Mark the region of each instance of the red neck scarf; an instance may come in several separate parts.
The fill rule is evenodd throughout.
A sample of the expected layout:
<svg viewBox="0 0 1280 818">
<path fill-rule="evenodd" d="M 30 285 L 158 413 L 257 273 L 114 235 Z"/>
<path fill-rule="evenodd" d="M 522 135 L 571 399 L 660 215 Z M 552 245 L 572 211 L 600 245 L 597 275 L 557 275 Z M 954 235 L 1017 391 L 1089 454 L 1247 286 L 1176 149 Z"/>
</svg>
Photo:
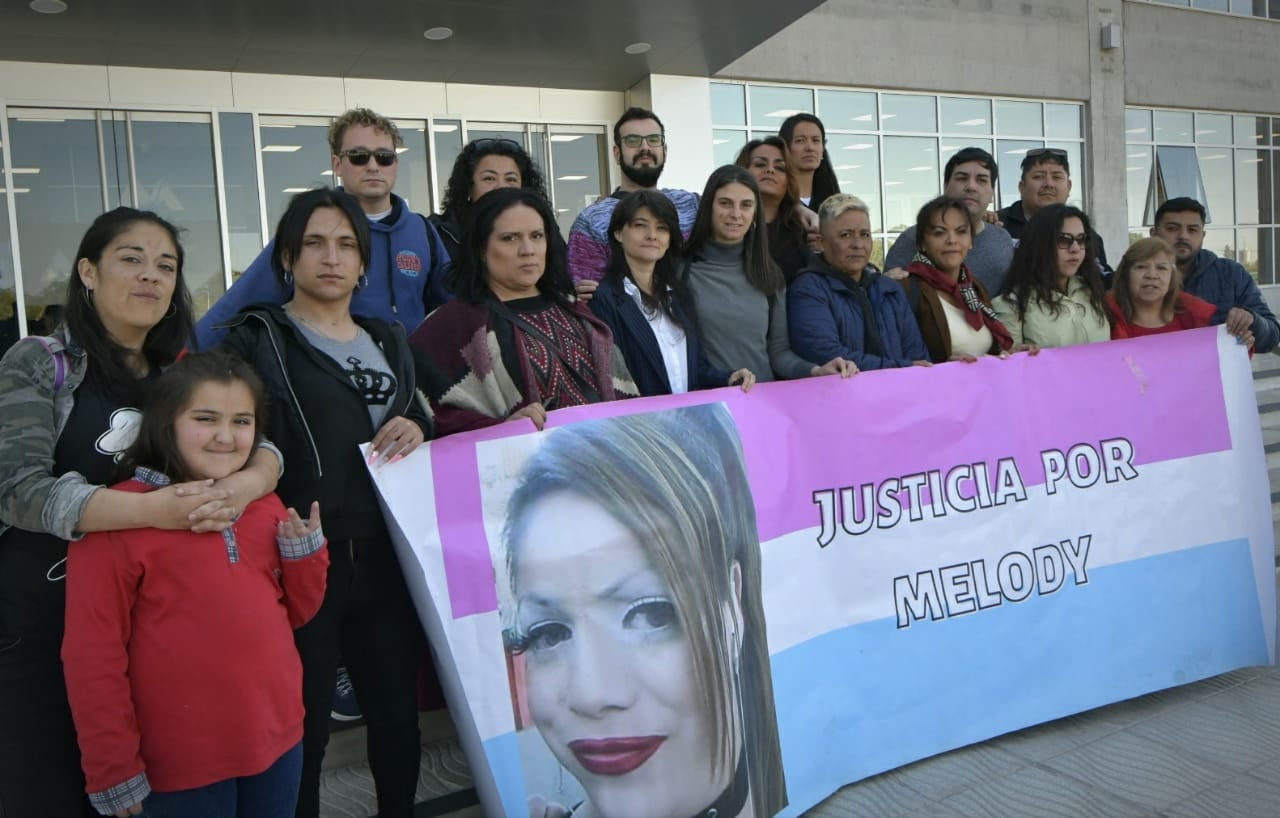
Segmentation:
<svg viewBox="0 0 1280 818">
<path fill-rule="evenodd" d="M 948 294 L 962 307 L 962 311 L 969 326 L 978 331 L 986 324 L 1001 350 L 1009 350 L 1012 346 L 1012 336 L 989 305 L 981 299 L 973 283 L 973 279 L 967 268 L 962 265 L 958 277 L 954 280 L 947 274 L 937 269 L 927 257 L 918 253 L 906 269 L 909 274 L 916 276 L 942 293 Z"/>
</svg>

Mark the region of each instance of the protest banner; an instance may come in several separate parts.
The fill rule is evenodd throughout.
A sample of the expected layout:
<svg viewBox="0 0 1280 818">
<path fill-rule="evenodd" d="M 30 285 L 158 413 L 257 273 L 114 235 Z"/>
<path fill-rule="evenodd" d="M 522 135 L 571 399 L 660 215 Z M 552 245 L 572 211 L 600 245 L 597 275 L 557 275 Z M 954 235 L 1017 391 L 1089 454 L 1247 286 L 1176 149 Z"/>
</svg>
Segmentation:
<svg viewBox="0 0 1280 818">
<path fill-rule="evenodd" d="M 374 473 L 487 815 L 562 815 L 585 804 L 602 816 L 798 815 L 847 783 L 932 755 L 1066 715 L 1274 659 L 1276 617 L 1270 494 L 1249 362 L 1243 348 L 1217 328 L 962 363 L 833 377 L 582 407 L 553 413 L 542 433 L 523 420 L 437 441 Z"/>
</svg>

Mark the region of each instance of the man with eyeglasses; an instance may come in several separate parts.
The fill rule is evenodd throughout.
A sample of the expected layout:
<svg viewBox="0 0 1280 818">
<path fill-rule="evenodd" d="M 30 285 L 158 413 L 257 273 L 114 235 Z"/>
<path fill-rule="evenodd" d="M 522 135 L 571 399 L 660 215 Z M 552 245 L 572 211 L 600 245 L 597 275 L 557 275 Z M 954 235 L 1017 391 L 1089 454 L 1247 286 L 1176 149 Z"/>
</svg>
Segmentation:
<svg viewBox="0 0 1280 818">
<path fill-rule="evenodd" d="M 612 153 L 623 175 L 621 184 L 613 193 L 588 206 L 579 213 L 572 226 L 568 241 L 568 266 L 575 281 L 600 281 L 609 256 L 608 227 L 614 208 L 622 197 L 635 190 L 655 189 L 664 167 L 666 156 L 665 129 L 655 113 L 642 108 L 632 107 L 626 110 L 613 126 L 614 143 Z M 662 189 L 662 193 L 675 205 L 682 234 L 687 237 L 692 227 L 698 206 L 698 195 L 684 190 Z M 580 288 L 584 294 L 591 292 L 589 288 Z"/>
<path fill-rule="evenodd" d="M 333 174 L 340 182 L 341 188 L 356 198 L 370 221 L 372 248 L 369 268 L 365 271 L 367 284 L 356 290 L 351 306 L 352 313 L 400 323 L 411 333 L 432 309 L 449 299 L 443 285 L 443 271 L 450 257 L 435 228 L 423 216 L 410 210 L 405 200 L 392 192 L 397 178 L 399 149 L 404 143 L 394 122 L 364 107 L 346 111 L 331 124 L 328 133 Z M 291 296 L 271 268 L 271 247 L 270 243 L 196 325 L 196 341 L 199 349 L 214 347 L 227 334 L 224 325 L 244 307 L 254 303 L 284 304 Z"/>
<path fill-rule="evenodd" d="M 1280 343 L 1280 324 L 1261 293 L 1252 275 L 1237 261 L 1220 257 L 1204 247 L 1206 210 L 1201 202 L 1189 197 L 1178 197 L 1166 200 L 1158 209 L 1149 235 L 1161 238 L 1174 247 L 1175 261 L 1181 274 L 1184 291 L 1213 304 L 1216 309 L 1211 324 L 1225 324 L 1233 336 L 1246 329 L 1253 333 L 1255 350 L 1262 353 L 1274 351 Z"/>
<path fill-rule="evenodd" d="M 1021 195 L 1020 200 L 998 211 L 1000 222 L 1016 243 L 1028 221 L 1043 207 L 1054 204 L 1066 204 L 1072 189 L 1068 154 L 1064 149 L 1045 147 L 1028 150 L 1021 163 L 1021 178 L 1017 187 Z M 1092 235 L 1096 261 L 1105 278 L 1111 275 L 1112 269 L 1107 262 L 1103 240 L 1095 230 Z"/>
</svg>

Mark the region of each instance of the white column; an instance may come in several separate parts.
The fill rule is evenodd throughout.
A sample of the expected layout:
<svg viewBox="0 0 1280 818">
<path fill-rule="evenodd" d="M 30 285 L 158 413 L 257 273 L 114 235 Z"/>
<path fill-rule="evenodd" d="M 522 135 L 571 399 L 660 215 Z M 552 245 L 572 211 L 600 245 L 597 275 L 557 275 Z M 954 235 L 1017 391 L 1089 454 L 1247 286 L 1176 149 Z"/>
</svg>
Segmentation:
<svg viewBox="0 0 1280 818">
<path fill-rule="evenodd" d="M 1088 191 L 1087 210 L 1095 229 L 1104 239 L 1110 264 L 1115 267 L 1128 246 L 1127 166 L 1124 118 L 1125 100 L 1125 71 L 1124 48 L 1102 49 L 1101 31 L 1104 25 L 1121 25 L 1123 19 L 1119 5 L 1109 0 L 1089 0 L 1088 24 L 1090 96 L 1085 108 L 1087 141 Z"/>
</svg>

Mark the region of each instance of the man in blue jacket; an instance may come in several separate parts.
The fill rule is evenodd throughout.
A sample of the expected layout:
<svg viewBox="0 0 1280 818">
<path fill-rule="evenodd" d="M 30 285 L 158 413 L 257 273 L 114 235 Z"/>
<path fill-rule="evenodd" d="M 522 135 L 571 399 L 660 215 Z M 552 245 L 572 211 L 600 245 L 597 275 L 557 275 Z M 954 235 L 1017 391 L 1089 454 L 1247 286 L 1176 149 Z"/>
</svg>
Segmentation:
<svg viewBox="0 0 1280 818">
<path fill-rule="evenodd" d="M 1254 335 L 1256 351 L 1262 353 L 1273 351 L 1280 342 L 1280 324 L 1267 304 L 1251 274 L 1238 262 L 1218 256 L 1203 248 L 1206 210 L 1201 203 L 1191 197 L 1179 197 L 1168 200 L 1159 207 L 1150 234 L 1162 238 L 1174 247 L 1176 262 L 1182 275 L 1184 290 L 1212 304 L 1217 308 L 1213 320 L 1215 324 L 1225 324 L 1233 335 L 1247 328 Z"/>
<path fill-rule="evenodd" d="M 365 107 L 345 111 L 329 128 L 333 172 L 344 190 L 356 197 L 370 221 L 372 252 L 365 285 L 356 291 L 351 306 L 352 313 L 399 323 L 411 333 L 430 311 L 448 299 L 441 280 L 450 257 L 436 231 L 422 216 L 411 211 L 404 200 L 392 193 L 398 171 L 398 149 L 404 145 L 395 123 Z M 221 327 L 244 307 L 256 303 L 284 304 L 292 296 L 271 269 L 270 243 L 196 326 L 197 347 L 204 350 L 218 344 L 227 331 Z"/>
</svg>

